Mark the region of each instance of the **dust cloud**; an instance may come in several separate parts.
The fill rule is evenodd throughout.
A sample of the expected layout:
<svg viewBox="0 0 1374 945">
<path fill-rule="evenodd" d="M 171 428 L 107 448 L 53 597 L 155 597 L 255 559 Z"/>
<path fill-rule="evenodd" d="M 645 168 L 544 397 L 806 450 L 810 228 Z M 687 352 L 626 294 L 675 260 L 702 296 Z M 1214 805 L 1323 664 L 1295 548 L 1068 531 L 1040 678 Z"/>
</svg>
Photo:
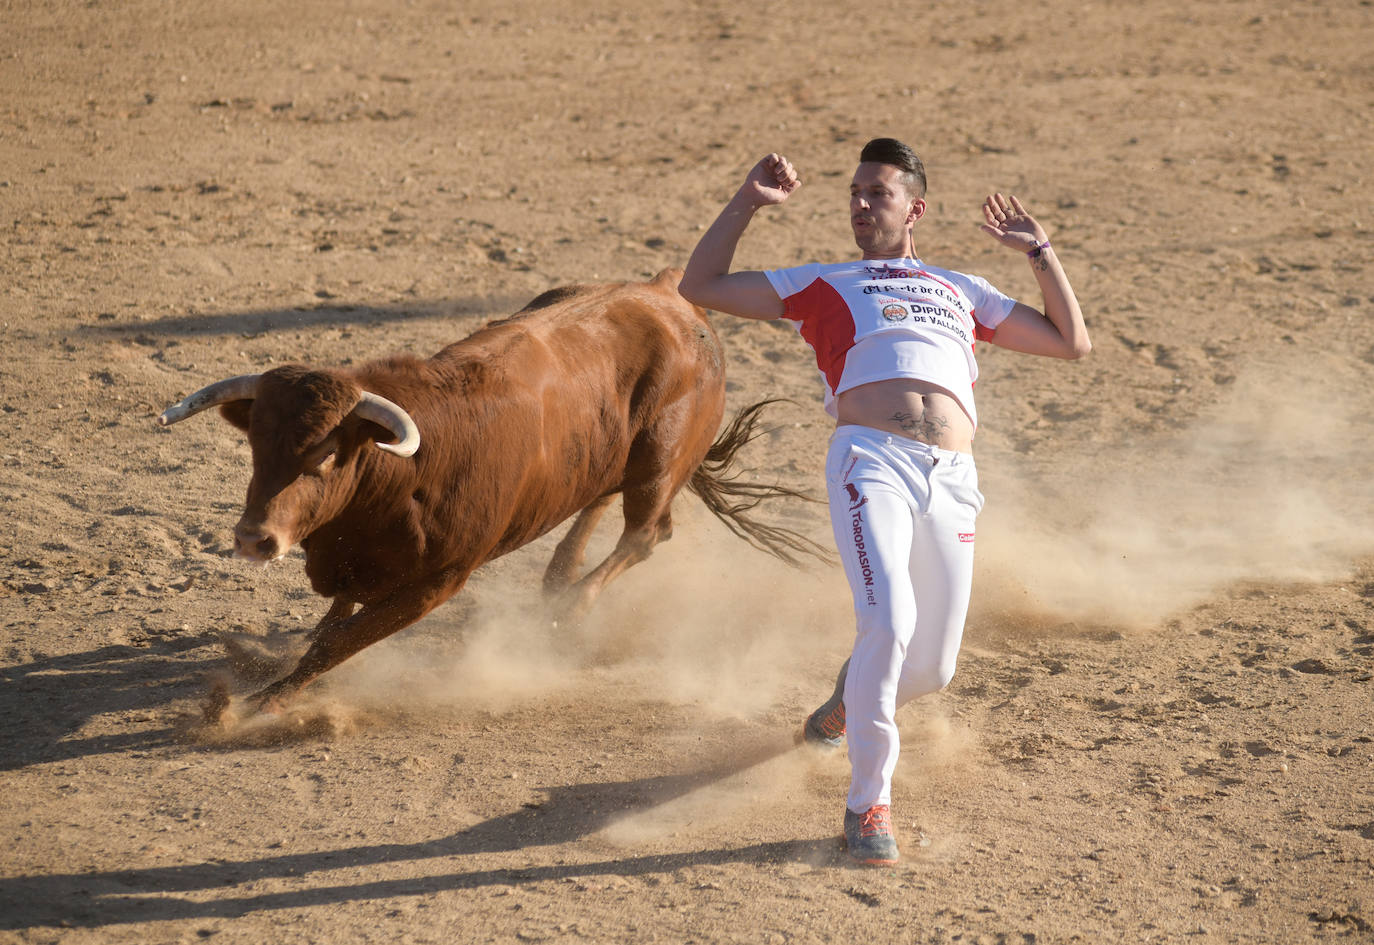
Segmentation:
<svg viewBox="0 0 1374 945">
<path fill-rule="evenodd" d="M 1227 397 L 1182 430 L 1111 451 L 1066 443 L 1050 467 L 1017 469 L 1014 456 L 1002 458 L 983 478 L 985 490 L 994 495 L 980 522 L 974 613 L 1012 612 L 1029 621 L 1082 620 L 1125 626 L 1148 626 L 1237 582 L 1333 581 L 1349 573 L 1354 558 L 1374 550 L 1374 491 L 1370 485 L 1374 446 L 1367 418 L 1356 417 L 1336 382 L 1322 379 L 1319 362 L 1300 375 L 1271 370 L 1238 378 Z"/>
<path fill-rule="evenodd" d="M 853 633 L 843 574 L 823 564 L 796 570 L 734 539 L 691 499 L 678 500 L 676 535 L 650 558 L 613 582 L 585 619 L 573 624 L 556 621 L 543 605 L 538 584 L 549 552 L 544 544 L 515 553 L 492 575 L 477 575 L 462 595 L 411 628 L 368 649 L 329 674 L 331 688 L 353 703 L 388 708 L 421 708 L 431 705 L 464 706 L 495 712 L 600 685 L 622 697 L 700 705 L 704 721 L 758 716 L 789 696 L 808 699 L 826 691 Z M 609 514 L 587 556 L 590 563 L 607 553 L 616 536 L 616 516 Z"/>
</svg>

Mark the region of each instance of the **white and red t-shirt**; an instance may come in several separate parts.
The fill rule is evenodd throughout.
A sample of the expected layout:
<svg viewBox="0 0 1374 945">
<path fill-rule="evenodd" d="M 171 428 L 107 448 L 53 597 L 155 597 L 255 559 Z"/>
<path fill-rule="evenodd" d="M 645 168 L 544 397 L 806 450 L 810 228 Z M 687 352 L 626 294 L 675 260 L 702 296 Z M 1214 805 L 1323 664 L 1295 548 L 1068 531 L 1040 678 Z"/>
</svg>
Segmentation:
<svg viewBox="0 0 1374 945">
<path fill-rule="evenodd" d="M 789 319 L 812 348 L 826 384 L 825 409 L 834 416 L 836 394 L 870 382 L 895 378 L 912 378 L 935 384 L 955 397 L 976 426 L 973 386 L 978 374 L 973 352 L 976 340 L 987 340 L 1011 311 L 1015 301 L 979 277 L 925 265 L 919 259 L 905 258 L 889 260 L 862 260 L 832 264 L 812 264 L 765 272 L 786 307 L 784 318 Z"/>
</svg>

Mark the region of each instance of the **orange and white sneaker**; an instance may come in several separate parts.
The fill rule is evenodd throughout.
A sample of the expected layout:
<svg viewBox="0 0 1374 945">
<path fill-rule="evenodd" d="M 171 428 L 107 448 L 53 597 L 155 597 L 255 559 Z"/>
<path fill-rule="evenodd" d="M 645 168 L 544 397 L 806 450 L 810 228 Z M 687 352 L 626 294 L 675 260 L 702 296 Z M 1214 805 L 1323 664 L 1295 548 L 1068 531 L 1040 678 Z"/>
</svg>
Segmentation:
<svg viewBox="0 0 1374 945">
<path fill-rule="evenodd" d="M 844 820 L 844 833 L 849 855 L 853 859 L 863 864 L 880 866 L 896 864 L 900 858 L 891 823 L 890 809 L 889 805 L 876 805 L 861 814 L 846 809 Z"/>
<path fill-rule="evenodd" d="M 839 672 L 834 690 L 830 698 L 808 717 L 803 727 L 802 742 L 828 749 L 838 748 L 843 742 L 846 731 L 846 715 L 843 697 L 849 661 L 847 658 Z"/>
</svg>

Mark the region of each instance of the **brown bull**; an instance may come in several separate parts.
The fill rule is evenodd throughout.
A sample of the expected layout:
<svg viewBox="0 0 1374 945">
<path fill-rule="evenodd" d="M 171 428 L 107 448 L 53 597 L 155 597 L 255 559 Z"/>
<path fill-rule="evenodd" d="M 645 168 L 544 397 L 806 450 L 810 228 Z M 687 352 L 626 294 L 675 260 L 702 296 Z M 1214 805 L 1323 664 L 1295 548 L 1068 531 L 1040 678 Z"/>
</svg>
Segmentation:
<svg viewBox="0 0 1374 945">
<path fill-rule="evenodd" d="M 424 360 L 401 355 L 341 371 L 289 366 L 215 383 L 167 409 L 158 422 L 168 425 L 213 406 L 249 436 L 254 470 L 234 541 L 239 555 L 256 561 L 277 558 L 299 543 L 313 589 L 333 601 L 293 672 L 252 696 L 257 705 L 273 709 L 306 684 L 363 648 L 408 626 L 456 593 L 478 566 L 536 539 L 578 512 L 578 519 L 557 546 L 543 579 L 562 614 L 582 615 L 607 583 L 671 535 L 670 502 L 685 485 L 738 535 L 785 560 L 817 548 L 793 532 L 752 521 L 746 514 L 759 500 L 791 491 L 739 482 L 726 473 L 739 447 L 751 438 L 761 403 L 745 409 L 716 441 L 726 393 L 721 345 L 704 312 L 677 295 L 677 270 L 666 270 L 649 283 L 566 287 L 542 294 L 513 318 L 495 322 Z M 586 544 L 600 516 L 617 493 L 623 497 L 624 529 L 611 555 L 579 580 Z"/>
</svg>

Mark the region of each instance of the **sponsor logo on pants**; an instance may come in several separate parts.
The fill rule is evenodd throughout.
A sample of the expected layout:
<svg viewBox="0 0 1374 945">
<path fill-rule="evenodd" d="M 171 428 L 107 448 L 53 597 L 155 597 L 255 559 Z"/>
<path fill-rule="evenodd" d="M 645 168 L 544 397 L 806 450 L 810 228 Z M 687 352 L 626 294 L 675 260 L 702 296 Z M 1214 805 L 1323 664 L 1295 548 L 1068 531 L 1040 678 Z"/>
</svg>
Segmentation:
<svg viewBox="0 0 1374 945">
<path fill-rule="evenodd" d="M 874 588 L 874 575 L 867 552 L 864 534 L 864 519 L 861 509 L 868 502 L 867 497 L 861 497 L 856 487 L 850 483 L 845 485 L 851 501 L 850 510 L 852 514 L 852 535 L 866 591 L 866 601 L 869 606 L 877 606 Z"/>
<path fill-rule="evenodd" d="M 853 511 L 858 509 L 868 501 L 867 497 L 861 497 L 859 492 L 856 486 L 846 482 L 845 487 L 848 493 L 850 501 L 850 510 Z"/>
</svg>

